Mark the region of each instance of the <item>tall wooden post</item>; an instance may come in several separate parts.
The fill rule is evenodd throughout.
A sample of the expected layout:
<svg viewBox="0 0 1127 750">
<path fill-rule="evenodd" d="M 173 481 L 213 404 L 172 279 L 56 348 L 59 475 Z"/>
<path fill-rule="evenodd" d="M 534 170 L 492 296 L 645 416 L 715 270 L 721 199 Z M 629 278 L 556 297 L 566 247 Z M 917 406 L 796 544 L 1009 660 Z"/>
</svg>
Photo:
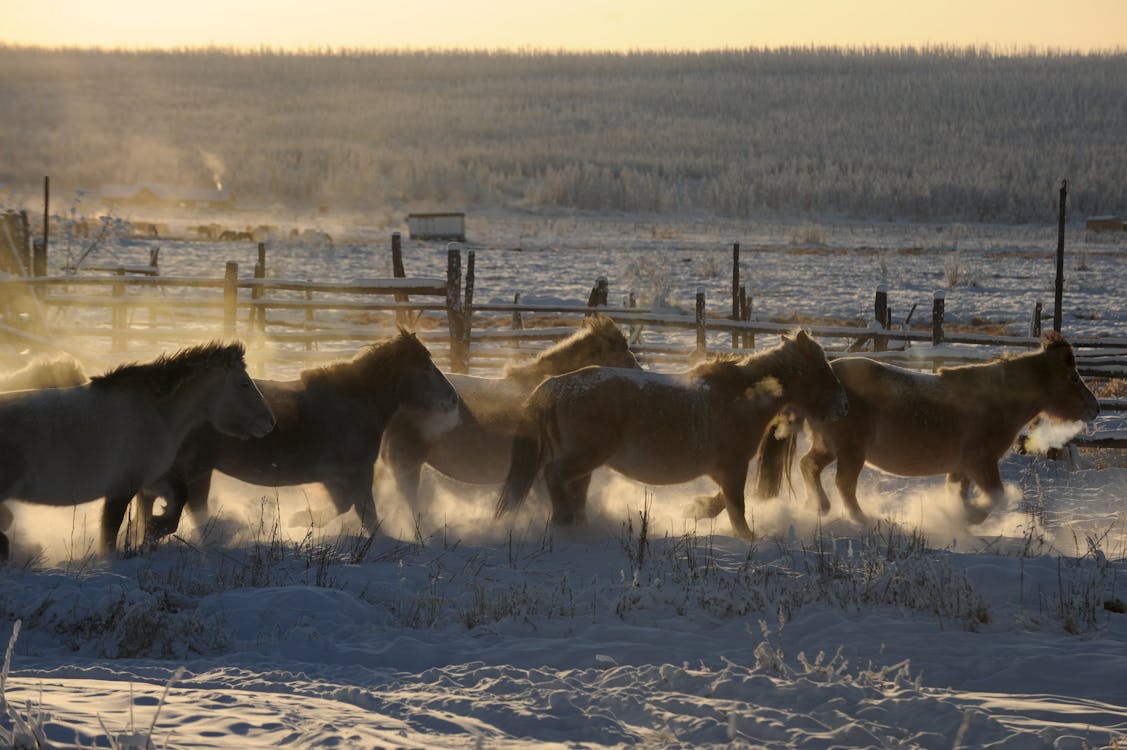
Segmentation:
<svg viewBox="0 0 1127 750">
<path fill-rule="evenodd" d="M 697 289 L 695 301 L 695 314 L 696 346 L 694 357 L 702 357 L 707 353 L 706 326 L 705 293 L 702 287 Z"/>
<path fill-rule="evenodd" d="M 1054 303 L 1053 330 L 1059 333 L 1062 328 L 1062 322 L 1064 247 L 1067 187 L 1067 180 L 1062 180 L 1059 195 L 1058 240 L 1056 258 L 1056 269 L 1054 293 Z"/>
<path fill-rule="evenodd" d="M 232 338 L 236 337 L 237 323 L 236 317 L 237 311 L 237 291 L 238 263 L 234 261 L 227 261 L 225 268 L 223 302 L 224 315 L 223 330 L 225 337 Z"/>
<path fill-rule="evenodd" d="M 741 286 L 739 291 L 740 321 L 749 322 L 751 317 L 753 302 L 752 298 L 747 293 L 746 286 Z M 745 330 L 743 337 L 742 346 L 746 348 L 754 349 L 756 344 L 754 331 L 749 330 Z"/>
<path fill-rule="evenodd" d="M 732 273 L 731 296 L 731 318 L 734 322 L 740 320 L 741 311 L 740 296 L 740 273 L 739 264 L 740 246 L 737 241 L 732 248 Z M 739 332 L 733 332 L 731 338 L 731 346 L 734 350 L 739 346 L 741 338 Z"/>
<path fill-rule="evenodd" d="M 452 242 L 448 250 L 446 304 L 449 332 L 451 370 L 456 373 L 464 373 L 466 369 L 461 357 L 461 346 L 463 330 L 461 311 L 461 287 L 462 281 L 461 258 L 461 250 Z"/>
</svg>

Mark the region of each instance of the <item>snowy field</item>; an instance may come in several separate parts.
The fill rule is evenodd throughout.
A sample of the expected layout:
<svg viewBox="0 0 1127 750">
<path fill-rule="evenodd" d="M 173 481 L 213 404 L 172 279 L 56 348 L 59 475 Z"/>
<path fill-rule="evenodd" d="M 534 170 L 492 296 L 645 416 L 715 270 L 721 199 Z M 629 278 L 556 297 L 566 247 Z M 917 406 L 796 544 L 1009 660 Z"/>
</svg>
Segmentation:
<svg viewBox="0 0 1127 750">
<path fill-rule="evenodd" d="M 646 487 L 601 470 L 592 488 L 592 524 L 581 531 L 548 529 L 543 499 L 503 526 L 491 519 L 496 492 L 429 476 L 417 517 L 401 503 L 376 496 L 387 535 L 364 540 L 350 514 L 318 529 L 302 520 L 328 503 L 319 487 L 261 488 L 222 479 L 213 486 L 214 522 L 199 530 L 189 523 L 151 554 L 104 561 L 91 556 L 100 503 L 53 511 L 14 502 L 14 561 L 0 572 L 0 648 L 12 623 L 22 621 L 5 676 L 0 745 L 16 719 L 29 722 L 49 747 L 171 747 L 724 747 L 1083 748 L 1122 744 L 1127 734 L 1127 596 L 1118 575 L 1127 571 L 1127 469 L 1011 454 L 1001 464 L 1011 502 L 980 527 L 966 528 L 939 478 L 907 480 L 866 470 L 859 488 L 860 503 L 879 524 L 862 530 L 845 520 L 834 492 L 832 514 L 819 520 L 797 487 L 794 497 L 749 504 L 749 522 L 759 537 L 751 545 L 732 537 L 726 520 L 693 522 L 682 511 L 694 496 L 715 491 L 707 480 L 671 487 Z M 695 288 L 705 287 L 712 311 L 727 305 L 732 241 L 742 245 L 743 271 L 759 315 L 857 318 L 871 313 L 873 289 L 884 281 L 898 321 L 914 303 L 926 318 L 934 290 L 946 287 L 949 322 L 988 321 L 1023 332 L 1036 299 L 1051 309 L 1055 228 L 848 224 L 784 225 L 602 217 L 479 217 L 468 230 L 477 251 L 477 300 L 511 301 L 513 295 L 584 301 L 595 277 L 607 276 L 614 296 L 665 287 L 665 303 L 689 309 Z M 1127 335 L 1122 239 L 1083 242 L 1083 232 L 1070 228 L 1065 335 Z M 338 239 L 332 248 L 272 247 L 270 275 L 331 280 L 385 275 L 388 229 L 325 226 Z M 217 276 L 225 259 L 253 268 L 254 247 L 162 241 L 162 274 Z M 446 248 L 405 242 L 408 276 L 441 276 Z M 145 262 L 149 247 L 126 242 L 107 249 L 99 262 Z"/>
</svg>

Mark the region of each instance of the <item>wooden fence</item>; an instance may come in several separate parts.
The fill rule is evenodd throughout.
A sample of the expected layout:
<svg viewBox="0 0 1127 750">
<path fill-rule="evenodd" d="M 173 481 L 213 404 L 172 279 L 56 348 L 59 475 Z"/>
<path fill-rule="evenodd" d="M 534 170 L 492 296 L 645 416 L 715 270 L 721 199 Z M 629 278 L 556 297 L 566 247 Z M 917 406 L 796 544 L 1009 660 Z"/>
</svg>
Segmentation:
<svg viewBox="0 0 1127 750">
<path fill-rule="evenodd" d="M 708 316 L 704 291 L 696 293 L 692 314 L 661 313 L 634 306 L 609 306 L 607 279 L 596 279 L 586 304 L 529 304 L 520 302 L 479 304 L 474 302 L 475 250 L 465 252 L 454 244 L 448 250 L 444 277 L 407 277 L 403 267 L 400 237 L 395 233 L 391 243 L 393 277 L 350 283 L 330 283 L 268 278 L 266 250 L 262 244 L 252 278 L 240 277 L 238 264 L 227 262 L 222 278 L 170 277 L 154 274 L 153 267 L 99 269 L 110 274 L 38 276 L 0 280 L 1 331 L 33 348 L 67 350 L 87 362 L 104 363 L 219 336 L 245 339 L 259 373 L 275 365 L 297 365 L 351 354 L 360 346 L 389 334 L 397 324 L 415 328 L 439 361 L 455 372 L 496 369 L 498 363 L 571 334 L 577 318 L 597 310 L 629 328 L 632 344 L 644 363 L 679 366 L 710 351 L 755 348 L 758 337 L 775 336 L 793 329 L 794 324 L 751 319 L 752 302 L 739 282 L 738 244 L 733 248 L 731 313 Z M 949 331 L 945 325 L 945 297 L 940 291 L 934 297 L 930 323 L 912 330 L 892 328 L 886 289 L 879 286 L 874 295 L 874 323 L 869 326 L 804 325 L 817 338 L 830 341 L 829 356 L 842 356 L 865 349 L 865 355 L 921 369 L 990 359 L 1003 349 L 1037 347 L 1041 311 L 1035 311 L 1028 336 L 1003 336 Z M 1127 378 L 1127 338 L 1072 338 L 1081 373 L 1088 377 Z M 1102 401 L 1104 409 L 1127 409 L 1124 399 Z"/>
</svg>

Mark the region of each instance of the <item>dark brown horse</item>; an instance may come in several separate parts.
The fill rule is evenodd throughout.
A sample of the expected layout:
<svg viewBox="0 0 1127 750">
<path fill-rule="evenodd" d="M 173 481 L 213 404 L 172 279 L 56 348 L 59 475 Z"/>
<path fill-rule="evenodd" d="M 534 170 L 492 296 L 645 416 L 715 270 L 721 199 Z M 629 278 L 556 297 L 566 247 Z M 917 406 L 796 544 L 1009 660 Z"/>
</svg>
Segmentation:
<svg viewBox="0 0 1127 750">
<path fill-rule="evenodd" d="M 584 318 L 581 326 L 574 334 L 545 350 L 529 362 L 508 365 L 500 378 L 453 375 L 448 376 L 461 398 L 459 425 L 443 435 L 423 436 L 405 415 L 394 417 L 385 434 L 380 461 L 394 476 L 401 492 L 415 510 L 422 466 L 424 462 L 443 474 L 463 482 L 478 484 L 500 484 L 508 471 L 513 437 L 520 422 L 522 403 L 543 379 L 590 365 L 600 365 L 635 369 L 639 367 L 626 338 L 609 317 L 597 315 Z"/>
<path fill-rule="evenodd" d="M 266 435 L 276 422 L 262 395 L 245 371 L 243 344 L 211 344 L 189 348 L 149 363 L 124 365 L 79 386 L 0 394 L 0 519 L 0 559 L 8 556 L 8 541 L 4 533 L 13 518 L 4 501 L 12 499 L 63 507 L 105 497 L 100 543 L 103 554 L 113 550 L 123 514 L 134 495 L 144 486 L 158 482 L 170 470 L 186 437 L 201 426 L 229 440 Z"/>
<path fill-rule="evenodd" d="M 497 505 L 498 517 L 521 506 L 537 473 L 542 470 L 552 501 L 552 521 L 558 524 L 583 522 L 591 473 L 604 464 L 633 479 L 655 485 L 684 483 L 706 474 L 719 485 L 733 530 L 744 539 L 753 537 L 745 518 L 744 489 L 748 468 L 765 428 L 785 404 L 794 403 L 805 413 L 829 421 L 847 413 L 846 394 L 832 372 L 821 347 L 803 331 L 769 350 L 741 358 L 720 358 L 699 365 L 684 373 L 671 375 L 603 367 L 589 367 L 544 381 L 526 401 L 526 422 L 534 434 L 514 439 L 511 468 Z"/>
<path fill-rule="evenodd" d="M 836 485 L 851 517 L 860 524 L 867 521 L 855 495 L 859 475 L 866 462 L 884 471 L 904 476 L 947 475 L 948 485 L 960 493 L 969 523 L 981 523 L 1005 497 L 997 464 L 1024 426 L 1041 413 L 1058 420 L 1087 421 L 1099 414 L 1099 404 L 1078 373 L 1072 347 L 1056 332 L 1045 337 L 1039 351 L 983 364 L 940 369 L 937 374 L 912 371 L 864 358 L 844 358 L 833 361 L 832 368 L 848 393 L 850 408 L 847 418 L 831 422 L 807 419 L 813 445 L 799 462 L 809 498 L 817 499 L 820 512 L 827 512 L 830 504 L 821 482 L 821 472 L 836 460 Z M 757 483 L 758 494 L 765 497 L 777 495 L 788 454 L 792 455 L 797 430 L 781 440 L 765 438 Z M 985 503 L 974 499 L 972 483 L 985 495 Z"/>
<path fill-rule="evenodd" d="M 187 439 L 166 481 L 142 494 L 140 514 L 148 541 L 175 531 L 185 501 L 198 527 L 207 521 L 212 469 L 252 484 L 270 486 L 323 483 L 339 514 L 354 507 L 367 532 L 374 534 L 379 525 L 372 491 L 373 470 L 385 428 L 393 417 L 400 414 L 421 435 L 431 440 L 455 426 L 460 398 L 433 362 L 429 352 L 414 334 L 401 331 L 397 336 L 369 347 L 351 360 L 304 371 L 293 381 L 255 381 L 277 417 L 277 427 L 267 436 L 246 441 L 230 439 L 204 428 Z M 162 516 L 152 517 L 153 498 L 160 491 L 169 503 Z"/>
</svg>

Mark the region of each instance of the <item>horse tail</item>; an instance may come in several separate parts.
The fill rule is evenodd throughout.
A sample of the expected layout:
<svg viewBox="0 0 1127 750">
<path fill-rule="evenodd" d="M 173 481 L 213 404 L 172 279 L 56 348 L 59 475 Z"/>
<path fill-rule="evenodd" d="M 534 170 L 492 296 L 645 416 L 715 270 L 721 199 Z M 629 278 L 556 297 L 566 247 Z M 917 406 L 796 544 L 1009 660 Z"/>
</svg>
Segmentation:
<svg viewBox="0 0 1127 750">
<path fill-rule="evenodd" d="M 522 506 L 537 476 L 545 463 L 548 444 L 555 429 L 555 400 L 546 396 L 542 387 L 536 389 L 526 401 L 524 407 L 524 423 L 513 440 L 510 466 L 495 509 L 495 518 L 499 519 Z"/>
<path fill-rule="evenodd" d="M 796 454 L 798 425 L 791 425 L 776 419 L 768 427 L 761 440 L 759 448 L 760 460 L 756 477 L 756 496 L 765 499 L 779 496 L 784 473 L 787 479 L 788 485 L 793 490 L 790 480 L 790 472 Z M 786 428 L 784 436 L 777 433 L 785 430 L 779 428 Z"/>
</svg>

